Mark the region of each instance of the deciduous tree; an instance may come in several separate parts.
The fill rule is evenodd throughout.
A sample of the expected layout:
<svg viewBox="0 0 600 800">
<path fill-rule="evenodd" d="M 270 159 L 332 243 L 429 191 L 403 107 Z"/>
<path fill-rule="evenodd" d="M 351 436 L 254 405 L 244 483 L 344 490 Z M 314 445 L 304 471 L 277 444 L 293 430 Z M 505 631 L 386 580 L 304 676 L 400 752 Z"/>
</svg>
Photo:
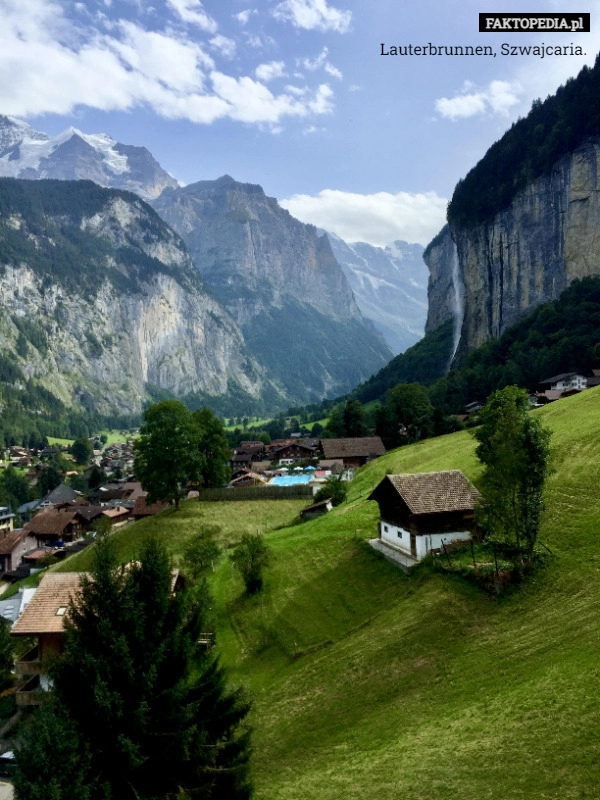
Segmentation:
<svg viewBox="0 0 600 800">
<path fill-rule="evenodd" d="M 549 472 L 550 450 L 550 432 L 531 411 L 526 391 L 515 386 L 509 386 L 493 393 L 480 414 L 481 426 L 473 431 L 478 444 L 476 454 L 485 467 L 481 485 L 482 501 L 479 511 L 480 519 L 489 533 L 503 541 L 514 542 L 528 564 L 532 564 L 543 508 L 543 494 L 544 484 Z"/>
<path fill-rule="evenodd" d="M 220 486 L 228 481 L 230 474 L 228 463 L 230 456 L 230 448 L 221 422 L 209 408 L 202 408 L 193 412 L 192 418 L 198 429 L 198 435 L 199 473 L 206 487 Z"/>
<path fill-rule="evenodd" d="M 234 550 L 232 557 L 235 564 L 240 571 L 248 594 L 258 593 L 263 585 L 263 570 L 269 563 L 269 553 L 262 536 L 258 534 L 254 535 L 246 533 L 242 537 L 240 541 Z"/>
<path fill-rule="evenodd" d="M 186 494 L 186 485 L 188 481 L 197 479 L 201 468 L 201 462 L 199 448 L 199 432 L 190 412 L 183 404 L 175 400 L 164 400 L 149 407 L 144 413 L 144 422 L 140 429 L 140 436 L 134 444 L 135 451 L 134 470 L 143 487 L 148 493 L 147 502 L 152 503 L 160 500 L 174 502 L 178 510 L 180 501 Z"/>
</svg>

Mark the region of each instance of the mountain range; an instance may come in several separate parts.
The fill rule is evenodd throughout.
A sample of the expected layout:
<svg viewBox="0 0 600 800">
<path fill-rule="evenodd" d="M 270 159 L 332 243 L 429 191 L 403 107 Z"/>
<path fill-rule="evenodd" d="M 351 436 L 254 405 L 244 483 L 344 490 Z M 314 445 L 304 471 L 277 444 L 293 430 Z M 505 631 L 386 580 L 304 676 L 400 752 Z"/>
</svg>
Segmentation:
<svg viewBox="0 0 600 800">
<path fill-rule="evenodd" d="M 183 187 L 143 148 L 124 145 L 103 134 L 86 134 L 73 128 L 53 138 L 12 117 L 0 117 L 0 170 L 3 198 L 11 210 L 0 224 L 0 305 L 7 320 L 22 319 L 45 328 L 50 359 L 36 354 L 32 341 L 18 354 L 19 326 L 6 323 L 1 333 L 0 350 L 10 359 L 15 358 L 24 378 L 41 382 L 65 401 L 78 403 L 102 413 L 136 413 L 148 396 L 175 395 L 194 403 L 206 402 L 230 414 L 266 411 L 343 394 L 384 366 L 398 349 L 417 339 L 424 323 L 423 278 L 413 264 L 419 248 L 398 242 L 386 251 L 365 244 L 349 245 L 293 218 L 258 186 L 238 183 L 228 176 Z M 125 193 L 98 195 L 93 224 L 73 216 L 73 199 L 85 195 L 82 214 L 94 192 L 79 185 L 86 181 Z M 397 292 L 407 310 L 398 327 L 389 301 L 396 281 L 405 283 Z M 57 328 L 43 314 L 60 315 L 48 294 L 70 308 Z M 186 263 L 186 289 L 171 262 L 177 241 L 177 263 Z M 84 308 L 88 320 L 103 316 L 102 337 L 76 311 Z M 136 197 L 151 202 L 166 224 L 160 230 L 155 217 Z M 151 228 L 158 238 L 151 245 L 161 255 L 149 254 L 144 230 Z M 50 268 L 49 247 L 59 264 L 71 264 L 70 271 Z M 107 297 L 118 311 L 112 316 L 100 298 Z M 16 286 L 22 284 L 31 301 L 24 304 Z M 68 208 L 68 220 L 61 226 L 59 208 Z M 111 342 L 111 348 L 88 345 L 90 341 Z M 190 291 L 190 264 L 198 279 Z M 333 251 L 332 243 L 343 262 L 341 267 Z M 78 334 L 69 340 L 69 325 Z M 103 251 L 90 261 L 89 252 Z"/>
</svg>

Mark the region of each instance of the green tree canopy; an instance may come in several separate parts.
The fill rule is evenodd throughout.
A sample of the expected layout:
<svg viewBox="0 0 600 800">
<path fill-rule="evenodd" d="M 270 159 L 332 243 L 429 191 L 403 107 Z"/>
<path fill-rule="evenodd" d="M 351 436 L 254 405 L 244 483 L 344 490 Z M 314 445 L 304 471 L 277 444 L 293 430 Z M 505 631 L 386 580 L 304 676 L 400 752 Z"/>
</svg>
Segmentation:
<svg viewBox="0 0 600 800">
<path fill-rule="evenodd" d="M 196 580 L 215 562 L 219 555 L 220 551 L 216 538 L 221 531 L 220 526 L 210 525 L 202 525 L 200 529 L 188 542 L 184 550 L 184 568 L 186 575 Z"/>
<path fill-rule="evenodd" d="M 410 441 L 417 440 L 427 435 L 434 409 L 429 399 L 429 394 L 427 389 L 419 383 L 403 383 L 387 391 L 384 405 L 376 413 L 376 431 L 388 449 Z"/>
<path fill-rule="evenodd" d="M 543 507 L 543 494 L 544 484 L 549 472 L 550 448 L 550 433 L 531 412 L 527 392 L 515 386 L 509 386 L 493 393 L 480 414 L 481 425 L 473 433 L 478 443 L 476 454 L 485 467 L 481 485 L 482 497 L 479 515 L 483 525 L 491 535 L 505 542 L 514 542 L 519 552 L 524 551 L 526 562 L 532 565 Z"/>
<path fill-rule="evenodd" d="M 199 471 L 204 484 L 208 488 L 222 485 L 229 480 L 230 474 L 228 463 L 230 456 L 230 449 L 221 420 L 207 407 L 193 411 L 192 418 L 198 429 L 198 437 Z"/>
<path fill-rule="evenodd" d="M 326 479 L 324 484 L 313 497 L 313 502 L 319 502 L 323 500 L 330 499 L 332 500 L 332 505 L 335 506 L 339 505 L 345 501 L 347 494 L 347 484 L 338 477 L 332 476 Z"/>
<path fill-rule="evenodd" d="M 71 446 L 71 453 L 78 465 L 86 465 L 91 457 L 93 452 L 92 444 L 88 438 L 80 437 L 75 440 Z"/>
<path fill-rule="evenodd" d="M 246 532 L 232 553 L 232 559 L 239 570 L 244 581 L 247 594 L 257 593 L 263 587 L 263 570 L 269 563 L 269 553 L 263 538 L 260 534 L 253 535 Z"/>
<path fill-rule="evenodd" d="M 174 502 L 178 510 L 180 501 L 186 494 L 186 483 L 191 480 L 197 480 L 203 467 L 199 447 L 199 430 L 190 412 L 181 402 L 174 400 L 165 400 L 148 407 L 144 413 L 144 422 L 140 429 L 140 436 L 136 441 L 134 447 L 135 453 L 134 468 L 136 476 L 148 494 L 148 502 L 152 503 L 160 500 Z"/>
<path fill-rule="evenodd" d="M 249 708 L 240 692 L 227 689 L 224 672 L 213 656 L 203 651 L 197 641 L 203 629 L 206 593 L 191 589 L 173 592 L 171 566 L 163 543 L 153 537 L 144 542 L 138 559 L 126 569 L 118 565 L 111 540 L 102 538 L 96 546 L 95 562 L 90 576 L 82 578 L 80 595 L 68 610 L 64 656 L 54 664 L 52 675 L 54 681 L 53 700 L 58 713 L 49 720 L 67 726 L 73 749 L 84 754 L 85 779 L 79 782 L 86 789 L 56 796 L 59 800 L 163 800 L 180 796 L 214 799 L 247 800 L 252 793 L 248 778 L 249 734 L 243 723 Z M 19 785 L 39 786 L 37 775 L 41 763 L 44 781 L 59 779 L 64 765 L 54 757 L 55 744 L 50 737 L 34 768 L 27 759 L 49 723 L 46 717 L 35 718 L 18 757 Z M 50 796 L 18 790 L 18 800 L 29 800 Z"/>
</svg>

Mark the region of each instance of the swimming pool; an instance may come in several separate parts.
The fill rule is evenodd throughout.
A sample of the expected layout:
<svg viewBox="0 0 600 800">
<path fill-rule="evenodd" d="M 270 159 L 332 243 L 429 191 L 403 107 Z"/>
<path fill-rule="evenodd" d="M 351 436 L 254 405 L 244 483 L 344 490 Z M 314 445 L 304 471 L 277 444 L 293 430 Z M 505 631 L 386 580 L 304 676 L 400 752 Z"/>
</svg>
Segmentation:
<svg viewBox="0 0 600 800">
<path fill-rule="evenodd" d="M 268 485 L 285 486 L 289 486 L 309 483 L 311 479 L 311 475 L 289 475 L 287 476 L 277 476 L 271 479 Z"/>
</svg>

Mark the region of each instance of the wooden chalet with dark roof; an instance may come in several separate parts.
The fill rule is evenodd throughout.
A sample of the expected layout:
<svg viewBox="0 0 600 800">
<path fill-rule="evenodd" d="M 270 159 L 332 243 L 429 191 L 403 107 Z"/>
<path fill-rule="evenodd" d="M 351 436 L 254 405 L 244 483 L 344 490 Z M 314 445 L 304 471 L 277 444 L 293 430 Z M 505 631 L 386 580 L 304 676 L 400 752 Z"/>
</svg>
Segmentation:
<svg viewBox="0 0 600 800">
<path fill-rule="evenodd" d="M 39 544 L 52 544 L 58 540 L 71 541 L 83 531 L 81 517 L 75 512 L 48 510 L 39 512 L 23 529 L 34 536 Z"/>
<path fill-rule="evenodd" d="M 342 461 L 345 468 L 357 468 L 380 456 L 385 455 L 386 451 L 380 436 L 373 437 L 363 437 L 336 439 L 322 439 L 321 444 L 325 459 Z"/>
<path fill-rule="evenodd" d="M 474 516 L 474 507 L 480 496 L 474 485 L 458 469 L 439 472 L 387 475 L 367 498 L 378 503 L 380 511 L 379 540 L 382 544 L 403 553 L 415 562 L 423 558 L 433 550 L 455 541 L 469 541 L 477 532 Z"/>
</svg>

